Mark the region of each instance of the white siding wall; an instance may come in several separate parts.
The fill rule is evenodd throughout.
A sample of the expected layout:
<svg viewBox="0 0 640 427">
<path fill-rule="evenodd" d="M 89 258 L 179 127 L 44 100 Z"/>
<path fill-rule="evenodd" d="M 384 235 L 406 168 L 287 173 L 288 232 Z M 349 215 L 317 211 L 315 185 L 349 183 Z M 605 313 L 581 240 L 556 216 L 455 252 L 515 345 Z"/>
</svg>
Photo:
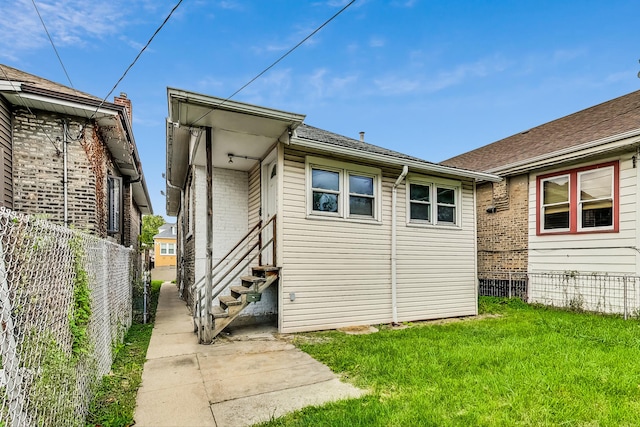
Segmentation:
<svg viewBox="0 0 640 427">
<path fill-rule="evenodd" d="M 196 258 L 194 267 L 195 275 L 195 281 L 198 282 L 206 273 L 205 267 L 206 265 L 206 240 L 207 232 L 206 228 L 207 206 L 206 207 L 207 195 L 206 168 L 201 166 L 193 166 L 192 194 L 194 210 L 192 229 L 195 242 L 195 256 Z"/>
<path fill-rule="evenodd" d="M 398 317 L 400 321 L 448 317 L 477 314 L 476 283 L 475 265 L 476 267 L 474 200 L 472 183 L 463 183 L 461 198 L 462 206 L 461 228 L 456 229 L 439 227 L 418 227 L 406 224 L 405 186 L 400 186 L 398 190 L 398 261 L 397 265 L 398 291 Z"/>
<path fill-rule="evenodd" d="M 391 292 L 391 189 L 399 171 L 383 171 L 382 196 L 382 223 L 368 223 L 321 219 L 306 219 L 305 154 L 286 149 L 284 166 L 282 303 L 280 307 L 282 332 L 328 329 L 354 325 L 384 323 L 392 321 Z M 405 200 L 403 183 L 398 194 L 398 308 L 400 320 L 413 320 L 471 314 L 475 313 L 475 262 L 473 216 L 473 195 L 470 186 L 464 186 L 463 218 L 463 230 L 405 227 Z M 295 293 L 295 301 L 290 301 L 289 293 Z"/>
<path fill-rule="evenodd" d="M 534 272 L 553 272 L 576 271 L 583 273 L 636 274 L 638 253 L 636 249 L 637 207 L 637 169 L 632 168 L 631 154 L 620 157 L 620 233 L 603 233 L 563 235 L 536 235 L 536 175 L 531 174 L 529 182 L 529 271 Z M 595 162 L 585 163 L 579 167 L 616 160 L 619 158 L 607 158 Z M 552 173 L 556 170 L 550 170 L 543 173 Z M 564 168 L 557 171 L 574 168 Z"/>
</svg>

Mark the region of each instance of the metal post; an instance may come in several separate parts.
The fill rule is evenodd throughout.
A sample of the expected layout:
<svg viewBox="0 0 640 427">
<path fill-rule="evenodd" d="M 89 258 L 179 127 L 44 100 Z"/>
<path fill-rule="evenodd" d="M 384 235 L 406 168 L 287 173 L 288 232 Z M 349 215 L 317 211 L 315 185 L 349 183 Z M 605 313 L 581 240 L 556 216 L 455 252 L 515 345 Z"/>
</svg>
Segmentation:
<svg viewBox="0 0 640 427">
<path fill-rule="evenodd" d="M 149 282 L 148 277 L 149 273 L 145 272 L 143 276 L 143 322 L 145 325 L 148 321 L 148 284 Z"/>
<path fill-rule="evenodd" d="M 19 358 L 17 351 L 17 345 L 14 334 L 14 328 L 13 319 L 11 314 L 12 308 L 10 298 L 9 288 L 2 244 L 0 240 L 0 319 L 2 323 L 2 327 L 0 331 L 0 347 L 4 376 L 6 380 L 5 392 L 8 400 L 8 412 L 11 419 L 11 426 L 14 427 L 32 425 L 26 411 L 25 392 L 22 388 L 23 382 Z"/>
<path fill-rule="evenodd" d="M 508 292 L 508 298 L 511 299 L 512 297 L 512 273 L 513 272 L 509 271 L 508 276 L 508 287 L 509 285 Z"/>
<path fill-rule="evenodd" d="M 209 311 L 212 303 L 213 265 L 212 249 L 213 239 L 213 203 L 212 199 L 213 195 L 212 174 L 213 174 L 212 153 L 212 127 L 205 127 L 206 141 L 206 239 L 206 255 L 205 278 L 205 295 L 203 312 L 205 316 L 205 323 L 203 343 L 208 344 L 212 342 L 212 332 L 213 326 L 212 317 Z"/>
<path fill-rule="evenodd" d="M 627 278 L 625 275 L 623 278 L 623 285 L 624 293 L 623 297 L 624 301 L 624 320 L 627 320 L 628 316 L 627 299 Z"/>
</svg>

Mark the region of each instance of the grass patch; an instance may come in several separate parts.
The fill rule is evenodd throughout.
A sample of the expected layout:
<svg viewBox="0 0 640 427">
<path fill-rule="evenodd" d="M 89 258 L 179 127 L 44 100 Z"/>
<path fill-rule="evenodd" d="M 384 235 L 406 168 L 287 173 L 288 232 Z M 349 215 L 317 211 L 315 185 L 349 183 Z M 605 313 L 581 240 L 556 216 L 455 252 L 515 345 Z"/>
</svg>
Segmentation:
<svg viewBox="0 0 640 427">
<path fill-rule="evenodd" d="M 131 326 L 124 339 L 124 343 L 115 349 L 116 353 L 110 374 L 104 376 L 91 405 L 86 422 L 86 426 L 120 427 L 132 425 L 136 401 L 137 391 L 140 386 L 143 368 L 146 358 L 146 354 L 153 328 L 153 323 L 141 324 L 136 323 Z M 149 312 L 152 323 L 155 319 L 155 315 L 162 281 L 151 281 L 151 294 Z"/>
<path fill-rule="evenodd" d="M 527 305 L 517 300 L 482 298 L 480 304 L 481 312 L 501 314 L 496 317 L 440 325 L 424 324 L 401 330 L 382 330 L 376 334 L 350 336 L 336 331 L 306 334 L 295 340 L 296 345 L 358 386 L 371 390 L 370 396 L 302 410 L 264 424 L 264 426 L 297 426 L 320 425 L 343 426 L 518 426 L 603 426 L 640 425 L 640 324 L 636 321 L 625 321 L 617 317 L 562 311 Z"/>
</svg>

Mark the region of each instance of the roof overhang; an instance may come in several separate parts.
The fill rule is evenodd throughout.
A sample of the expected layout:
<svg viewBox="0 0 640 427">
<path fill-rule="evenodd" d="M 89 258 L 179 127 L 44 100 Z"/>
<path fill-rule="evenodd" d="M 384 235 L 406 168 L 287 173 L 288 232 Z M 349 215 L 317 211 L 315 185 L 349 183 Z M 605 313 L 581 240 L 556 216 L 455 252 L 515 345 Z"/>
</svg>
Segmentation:
<svg viewBox="0 0 640 427">
<path fill-rule="evenodd" d="M 444 175 L 471 179 L 477 181 L 487 181 L 498 182 L 503 179 L 495 174 L 467 170 L 431 163 L 424 162 L 381 154 L 358 150 L 352 148 L 333 145 L 294 136 L 290 140 L 291 145 L 325 152 L 329 151 L 332 153 L 364 159 L 379 163 L 401 167 L 407 165 L 412 171 L 417 172 Z"/>
<path fill-rule="evenodd" d="M 63 93 L 37 87 L 25 83 L 4 80 L 0 80 L 0 92 L 7 101 L 13 105 L 56 113 L 62 115 L 95 120 L 98 130 L 120 173 L 132 183 L 133 197 L 142 214 L 153 214 L 151 203 L 134 139 L 132 129 L 124 106 L 103 102 L 96 98 L 89 98 L 82 96 Z"/>
<path fill-rule="evenodd" d="M 185 185 L 190 165 L 206 165 L 204 129 L 210 128 L 213 142 L 212 153 L 213 166 L 247 171 L 266 155 L 277 141 L 288 142 L 290 134 L 304 121 L 304 115 L 254 105 L 167 87 L 168 115 L 166 126 L 166 165 L 167 193 L 166 206 L 168 215 L 177 215 L 180 207 L 180 194 Z"/>
<path fill-rule="evenodd" d="M 488 170 L 487 173 L 497 174 L 503 176 L 515 175 L 570 162 L 581 160 L 586 158 L 635 149 L 640 146 L 640 128 L 627 132 L 592 141 L 587 143 L 571 147 L 521 161 L 512 163 Z"/>
</svg>

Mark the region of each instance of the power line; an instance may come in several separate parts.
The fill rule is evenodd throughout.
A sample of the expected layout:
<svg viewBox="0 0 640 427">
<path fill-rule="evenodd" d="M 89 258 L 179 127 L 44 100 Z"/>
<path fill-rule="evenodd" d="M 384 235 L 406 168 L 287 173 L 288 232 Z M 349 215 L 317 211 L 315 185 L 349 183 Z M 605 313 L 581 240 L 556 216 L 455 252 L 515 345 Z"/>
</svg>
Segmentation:
<svg viewBox="0 0 640 427">
<path fill-rule="evenodd" d="M 352 0 L 340 10 L 293 47 L 262 71 L 228 97 L 216 105 L 192 123 L 194 125 L 212 112 L 217 108 L 221 106 L 243 90 L 263 75 L 289 55 L 333 20 L 353 4 L 357 0 Z"/>
<path fill-rule="evenodd" d="M 41 22 L 44 29 L 51 44 L 56 55 L 69 82 L 72 88 L 76 89 L 75 88 L 65 67 L 56 47 L 48 30 L 43 19 L 35 2 L 35 0 L 32 0 L 33 5 Z"/>
<path fill-rule="evenodd" d="M 16 94 L 21 101 L 22 101 L 23 105 L 28 111 L 30 115 L 35 117 L 35 115 L 22 97 L 19 90 L 15 87 L 13 81 L 9 77 L 6 72 L 3 66 L 0 65 L 0 69 Z M 51 143 L 55 149 L 58 156 L 60 154 L 60 150 L 54 142 L 49 136 L 49 134 L 45 131 L 40 123 L 36 119 L 36 124 L 40 129 L 41 131 Z"/>
<path fill-rule="evenodd" d="M 183 0 L 179 0 L 159 27 L 155 31 L 151 37 L 137 55 L 131 64 L 127 68 L 122 75 L 117 81 L 113 87 L 110 91 L 104 98 L 89 119 L 93 119 L 99 110 L 114 91 L 137 61 L 155 37 L 161 30 L 181 4 Z"/>
</svg>

